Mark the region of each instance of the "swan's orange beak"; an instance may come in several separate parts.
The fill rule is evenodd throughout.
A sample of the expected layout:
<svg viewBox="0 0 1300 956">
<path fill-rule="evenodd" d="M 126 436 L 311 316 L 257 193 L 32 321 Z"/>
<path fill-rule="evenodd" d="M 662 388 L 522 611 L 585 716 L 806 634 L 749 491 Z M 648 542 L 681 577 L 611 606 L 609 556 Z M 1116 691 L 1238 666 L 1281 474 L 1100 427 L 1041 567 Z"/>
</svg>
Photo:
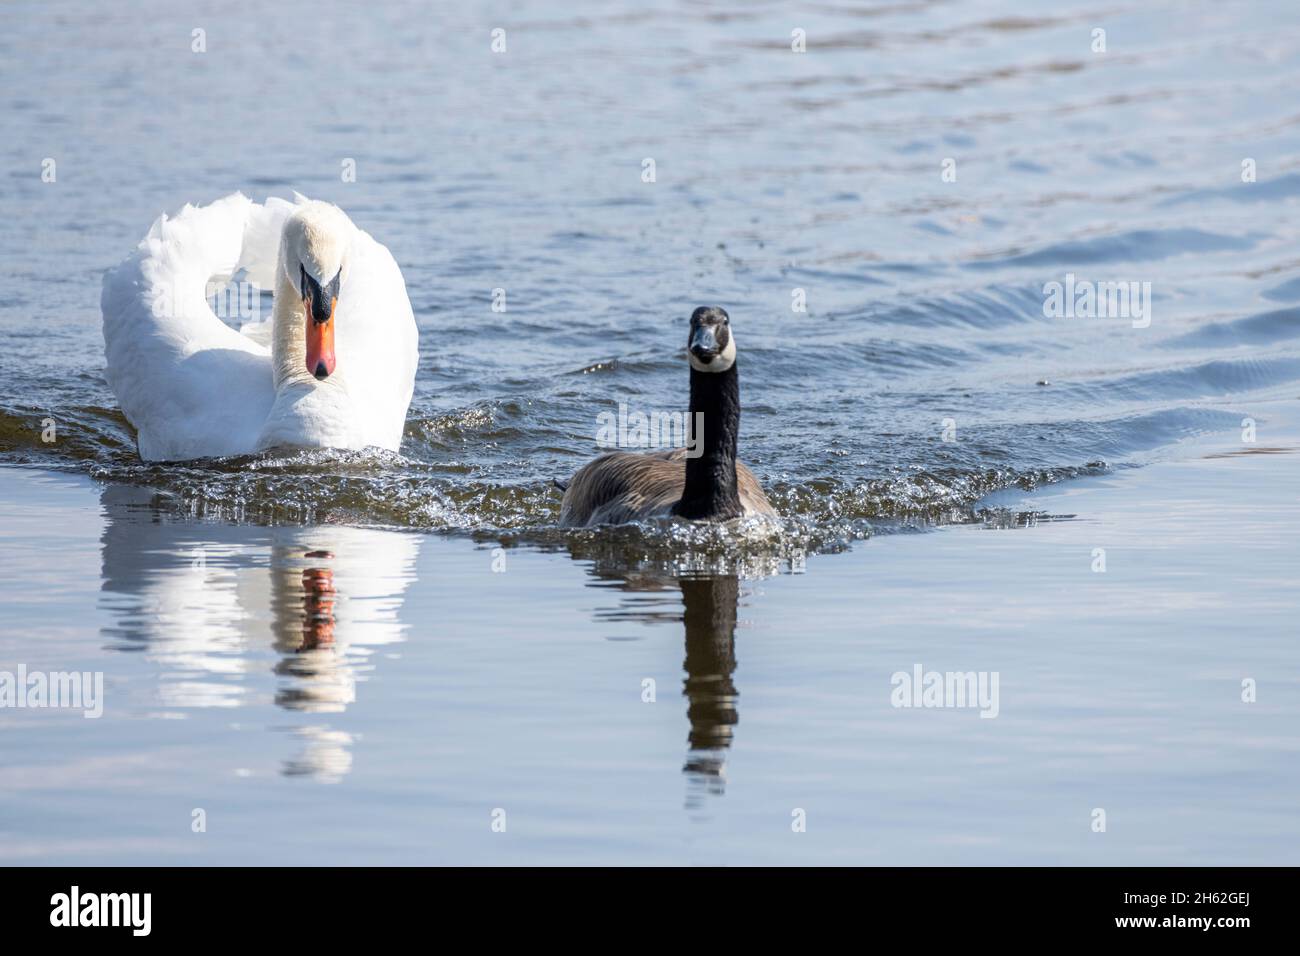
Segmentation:
<svg viewBox="0 0 1300 956">
<path fill-rule="evenodd" d="M 304 306 L 306 330 L 306 368 L 317 380 L 323 380 L 334 372 L 336 363 L 334 348 L 334 316 L 338 300 L 341 278 L 341 271 L 329 282 L 322 286 L 300 265 L 300 289 Z"/>
<path fill-rule="evenodd" d="M 306 324 L 306 369 L 319 380 L 323 380 L 334 371 L 336 363 L 334 348 L 334 313 L 338 299 L 331 297 L 328 314 L 324 321 L 318 321 L 313 314 L 310 301 L 305 302 L 308 318 Z"/>
</svg>

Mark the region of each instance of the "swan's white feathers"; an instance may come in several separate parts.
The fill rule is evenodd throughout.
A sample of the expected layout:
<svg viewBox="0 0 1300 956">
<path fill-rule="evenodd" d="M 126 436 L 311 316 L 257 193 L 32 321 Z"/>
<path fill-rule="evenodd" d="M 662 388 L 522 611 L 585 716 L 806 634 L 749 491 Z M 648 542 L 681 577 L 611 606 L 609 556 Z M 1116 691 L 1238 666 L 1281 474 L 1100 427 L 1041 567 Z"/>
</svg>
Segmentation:
<svg viewBox="0 0 1300 956">
<path fill-rule="evenodd" d="M 205 296 L 209 279 L 243 272 L 260 287 L 273 289 L 283 225 L 296 206 L 276 198 L 259 205 L 236 193 L 204 207 L 186 206 L 174 217 L 160 216 L 131 257 L 105 275 L 101 300 L 108 380 L 125 415 L 136 429 L 141 457 L 151 460 L 173 460 L 252 453 L 270 442 L 308 446 L 379 447 L 396 450 L 400 442 L 418 360 L 416 326 L 401 274 L 389 251 L 343 217 L 352 231 L 347 282 L 342 286 L 335 324 L 339 369 L 346 381 L 323 382 L 319 393 L 277 397 L 266 322 L 247 324 L 248 336 L 226 325 L 213 312 Z M 299 414 L 315 403 L 320 414 Z M 331 418 L 331 428 L 320 426 L 319 418 Z"/>
<path fill-rule="evenodd" d="M 388 248 L 358 228 L 345 271 L 337 311 L 336 347 L 339 369 L 352 385 L 351 398 L 358 411 L 358 420 L 366 424 L 363 444 L 394 450 L 399 449 L 405 425 L 405 412 L 411 401 L 418 364 L 418 332 L 400 268 Z M 399 416 L 387 411 L 394 408 L 401 408 Z"/>
<path fill-rule="evenodd" d="M 276 197 L 269 197 L 261 207 L 253 204 L 246 221 L 242 249 L 238 266 L 246 271 L 248 279 L 260 288 L 270 290 L 275 286 L 275 270 L 284 223 L 294 208 L 294 204 Z"/>
</svg>

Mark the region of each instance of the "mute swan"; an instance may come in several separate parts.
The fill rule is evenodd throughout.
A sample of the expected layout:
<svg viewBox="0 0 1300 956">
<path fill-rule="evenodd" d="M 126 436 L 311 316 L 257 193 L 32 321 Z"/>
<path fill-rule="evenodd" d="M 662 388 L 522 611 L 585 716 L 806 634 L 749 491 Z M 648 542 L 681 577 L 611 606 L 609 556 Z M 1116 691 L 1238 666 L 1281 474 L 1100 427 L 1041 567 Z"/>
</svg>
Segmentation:
<svg viewBox="0 0 1300 956">
<path fill-rule="evenodd" d="M 245 454 L 277 446 L 399 449 L 418 359 L 418 334 L 402 275 L 388 249 L 356 226 L 337 206 L 297 196 L 295 203 L 273 198 L 260 205 L 237 193 L 202 207 L 186 206 L 175 218 L 159 217 L 130 258 L 105 275 L 101 302 L 108 382 L 137 434 L 139 453 L 146 460 L 175 460 Z M 271 320 L 235 330 L 221 321 L 207 303 L 208 282 L 233 276 L 242 269 L 256 286 L 275 290 Z"/>
<path fill-rule="evenodd" d="M 560 517 L 561 526 L 591 526 L 673 516 L 694 520 L 726 520 L 742 516 L 777 515 L 751 470 L 736 460 L 740 407 L 735 337 L 731 333 L 729 315 L 719 307 L 700 307 L 691 315 L 687 357 L 690 365 L 690 421 L 698 424 L 703 433 L 692 436 L 699 453 L 692 455 L 685 449 L 643 454 L 616 452 L 598 457 L 578 471 L 565 488 Z"/>
</svg>

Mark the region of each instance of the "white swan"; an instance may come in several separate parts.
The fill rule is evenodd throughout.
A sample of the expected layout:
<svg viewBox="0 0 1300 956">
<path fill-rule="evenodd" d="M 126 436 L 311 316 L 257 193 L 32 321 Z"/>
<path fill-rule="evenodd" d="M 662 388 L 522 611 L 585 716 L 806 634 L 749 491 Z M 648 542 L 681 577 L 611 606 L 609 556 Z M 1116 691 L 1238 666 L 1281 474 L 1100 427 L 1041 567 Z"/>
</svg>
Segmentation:
<svg viewBox="0 0 1300 956">
<path fill-rule="evenodd" d="M 399 449 L 418 362 L 418 334 L 402 275 L 388 249 L 359 228 L 336 206 L 298 196 L 296 204 L 273 198 L 260 205 L 237 193 L 202 207 L 186 206 L 175 218 L 159 217 L 132 256 L 105 275 L 101 302 L 108 382 L 137 434 L 140 457 L 149 460 L 176 460 L 243 454 L 281 446 Z M 255 285 L 275 290 L 271 320 L 234 330 L 215 315 L 206 298 L 209 281 L 228 279 L 243 270 Z"/>
</svg>

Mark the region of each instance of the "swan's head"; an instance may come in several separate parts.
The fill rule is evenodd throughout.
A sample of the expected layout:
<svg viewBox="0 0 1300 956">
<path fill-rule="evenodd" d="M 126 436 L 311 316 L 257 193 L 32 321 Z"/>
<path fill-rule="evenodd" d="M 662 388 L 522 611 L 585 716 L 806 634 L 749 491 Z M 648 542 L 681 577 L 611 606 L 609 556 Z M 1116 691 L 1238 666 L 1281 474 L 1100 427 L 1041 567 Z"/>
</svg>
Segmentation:
<svg viewBox="0 0 1300 956">
<path fill-rule="evenodd" d="M 285 222 L 282 237 L 283 252 L 282 259 L 288 280 L 301 294 L 306 322 L 306 369 L 317 379 L 327 378 L 335 370 L 334 337 L 335 311 L 347 268 L 347 253 L 355 227 L 344 213 L 334 205 L 318 201 L 309 201 L 299 205 Z"/>
<path fill-rule="evenodd" d="M 736 356 L 735 340 L 731 333 L 729 317 L 726 311 L 718 307 L 700 307 L 695 310 L 691 317 L 688 344 L 688 359 L 693 370 L 706 373 L 725 372 L 733 366 Z"/>
</svg>

